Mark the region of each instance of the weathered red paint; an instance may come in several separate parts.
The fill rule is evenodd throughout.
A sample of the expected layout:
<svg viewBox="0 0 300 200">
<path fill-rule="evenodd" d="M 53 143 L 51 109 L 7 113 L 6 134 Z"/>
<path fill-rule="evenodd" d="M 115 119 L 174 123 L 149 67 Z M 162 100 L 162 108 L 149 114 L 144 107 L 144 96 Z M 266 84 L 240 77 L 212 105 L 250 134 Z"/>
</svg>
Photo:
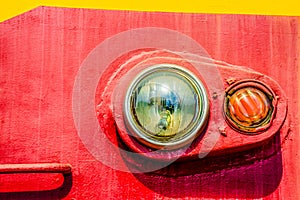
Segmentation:
<svg viewBox="0 0 300 200">
<path fill-rule="evenodd" d="M 300 197 L 299 186 L 299 155 L 300 143 L 298 135 L 298 50 L 299 17 L 276 17 L 233 15 L 216 15 L 132 12 L 126 11 L 108 11 L 40 7 L 36 9 L 0 24 L 0 96 L 0 163 L 23 163 L 50 162 L 69 163 L 73 166 L 72 179 L 68 178 L 63 187 L 58 190 L 14 193 L 0 192 L 0 199 L 16 198 L 23 199 L 108 199 L 121 199 L 188 198 L 192 199 L 207 198 L 239 198 L 296 199 Z M 203 46 L 214 59 L 242 66 L 246 66 L 270 77 L 280 84 L 288 99 L 288 119 L 280 130 L 269 143 L 244 154 L 217 161 L 209 160 L 205 164 L 197 163 L 176 163 L 156 173 L 148 174 L 135 174 L 117 171 L 102 164 L 93 158 L 83 145 L 77 134 L 72 117 L 72 90 L 75 78 L 80 65 L 94 47 L 107 38 L 126 30 L 141 27 L 163 27 L 181 32 L 193 38 Z M 225 70 L 222 76 L 231 77 L 234 72 Z M 15 188 L 19 189 L 23 187 L 21 181 L 15 183 Z M 214 165 L 217 171 L 206 172 Z M 230 168 L 225 167 L 230 162 Z M 106 128 L 111 128 L 108 123 Z M 58 177 L 61 181 L 64 177 Z"/>
</svg>

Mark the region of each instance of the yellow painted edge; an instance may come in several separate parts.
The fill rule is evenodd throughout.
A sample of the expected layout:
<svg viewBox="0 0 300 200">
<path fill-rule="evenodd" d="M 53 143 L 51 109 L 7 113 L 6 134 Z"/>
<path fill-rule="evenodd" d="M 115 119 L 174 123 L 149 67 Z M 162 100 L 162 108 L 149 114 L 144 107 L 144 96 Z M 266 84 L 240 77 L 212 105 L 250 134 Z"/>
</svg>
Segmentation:
<svg viewBox="0 0 300 200">
<path fill-rule="evenodd" d="M 63 1 L 51 0 L 43 0 L 39 1 L 35 0 L 29 0 L 20 2 L 15 0 L 7 1 L 2 0 L 0 10 L 0 21 L 3 21 L 18 15 L 39 6 L 52 6 L 74 8 L 89 8 L 111 10 L 126 10 L 149 11 L 177 12 L 196 13 L 211 13 L 234 14 L 247 14 L 270 15 L 279 15 L 300 16 L 300 0 L 253 0 L 249 1 L 233 0 L 166 0 L 150 0 L 152 1 L 124 0 L 67 0 Z"/>
</svg>

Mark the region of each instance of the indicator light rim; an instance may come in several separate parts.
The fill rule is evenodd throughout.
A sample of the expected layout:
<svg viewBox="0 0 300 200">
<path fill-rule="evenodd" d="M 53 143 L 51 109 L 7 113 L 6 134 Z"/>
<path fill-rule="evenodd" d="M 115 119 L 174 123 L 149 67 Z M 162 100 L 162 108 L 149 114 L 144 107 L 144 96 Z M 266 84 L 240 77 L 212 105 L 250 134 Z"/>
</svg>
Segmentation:
<svg viewBox="0 0 300 200">
<path fill-rule="evenodd" d="M 209 111 L 209 100 L 207 90 L 202 82 L 194 73 L 183 67 L 175 64 L 161 63 L 162 64 L 157 64 L 147 67 L 137 74 L 133 80 L 129 84 L 125 97 L 123 104 L 124 121 L 127 131 L 135 137 L 139 141 L 145 145 L 152 148 L 159 149 L 177 149 L 186 145 L 192 142 L 203 130 L 205 128 L 208 121 Z M 182 76 L 192 85 L 197 88 L 198 92 L 196 91 L 200 99 L 201 105 L 198 104 L 198 110 L 200 111 L 197 117 L 194 125 L 190 128 L 189 132 L 182 137 L 177 138 L 175 141 L 161 142 L 146 136 L 145 134 L 140 132 L 140 129 L 136 126 L 132 116 L 130 108 L 131 102 L 131 97 L 132 93 L 141 80 L 154 72 L 170 71 L 169 70 Z M 193 119 L 196 117 L 194 115 Z"/>
<path fill-rule="evenodd" d="M 243 79 L 245 80 L 238 81 L 231 85 L 225 90 L 225 94 L 223 108 L 223 112 L 226 121 L 229 126 L 238 132 L 242 134 L 249 135 L 257 135 L 262 133 L 268 129 L 269 129 L 272 124 L 272 122 L 275 117 L 276 113 L 277 97 L 274 92 L 269 86 L 262 82 L 257 80 L 251 79 Z M 270 103 L 271 109 L 268 113 L 264 120 L 257 125 L 255 126 L 249 127 L 241 125 L 243 124 L 236 125 L 239 123 L 235 121 L 229 116 L 228 105 L 229 99 L 234 93 L 243 88 L 252 88 L 257 89 L 266 95 L 267 98 Z"/>
</svg>

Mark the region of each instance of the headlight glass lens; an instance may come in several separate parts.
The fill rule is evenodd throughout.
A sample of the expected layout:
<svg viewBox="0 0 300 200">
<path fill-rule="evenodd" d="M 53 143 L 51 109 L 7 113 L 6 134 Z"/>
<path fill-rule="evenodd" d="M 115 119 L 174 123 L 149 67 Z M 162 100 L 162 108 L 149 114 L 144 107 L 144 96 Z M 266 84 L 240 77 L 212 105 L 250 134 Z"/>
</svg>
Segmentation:
<svg viewBox="0 0 300 200">
<path fill-rule="evenodd" d="M 208 102 L 205 90 L 201 82 L 190 72 L 176 65 L 163 65 L 151 67 L 140 73 L 131 85 L 127 93 L 127 97 L 125 103 L 126 123 L 130 131 L 133 132 L 145 141 L 152 146 L 162 146 L 174 143 L 179 143 L 183 142 L 196 133 L 205 122 L 208 114 Z"/>
</svg>

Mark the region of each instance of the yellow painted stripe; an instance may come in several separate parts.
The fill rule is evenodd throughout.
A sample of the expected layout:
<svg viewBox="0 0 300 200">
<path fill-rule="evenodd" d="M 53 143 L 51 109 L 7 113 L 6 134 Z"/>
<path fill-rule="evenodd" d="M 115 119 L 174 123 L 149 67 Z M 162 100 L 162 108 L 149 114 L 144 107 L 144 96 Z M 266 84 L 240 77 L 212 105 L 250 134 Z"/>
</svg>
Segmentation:
<svg viewBox="0 0 300 200">
<path fill-rule="evenodd" d="M 300 16 L 300 0 L 252 0 L 250 1 L 234 0 L 163 0 L 139 1 L 141 0 L 68 0 L 63 1 L 45 0 L 36 1 L 38 0 L 17 1 L 15 0 L 7 1 L 2 0 L 0 10 L 0 21 L 3 21 L 17 15 L 27 11 L 38 6 L 55 6 L 62 7 L 85 8 L 120 10 L 156 11 L 180 12 L 207 13 L 248 14 L 273 15 L 289 15 Z"/>
</svg>

